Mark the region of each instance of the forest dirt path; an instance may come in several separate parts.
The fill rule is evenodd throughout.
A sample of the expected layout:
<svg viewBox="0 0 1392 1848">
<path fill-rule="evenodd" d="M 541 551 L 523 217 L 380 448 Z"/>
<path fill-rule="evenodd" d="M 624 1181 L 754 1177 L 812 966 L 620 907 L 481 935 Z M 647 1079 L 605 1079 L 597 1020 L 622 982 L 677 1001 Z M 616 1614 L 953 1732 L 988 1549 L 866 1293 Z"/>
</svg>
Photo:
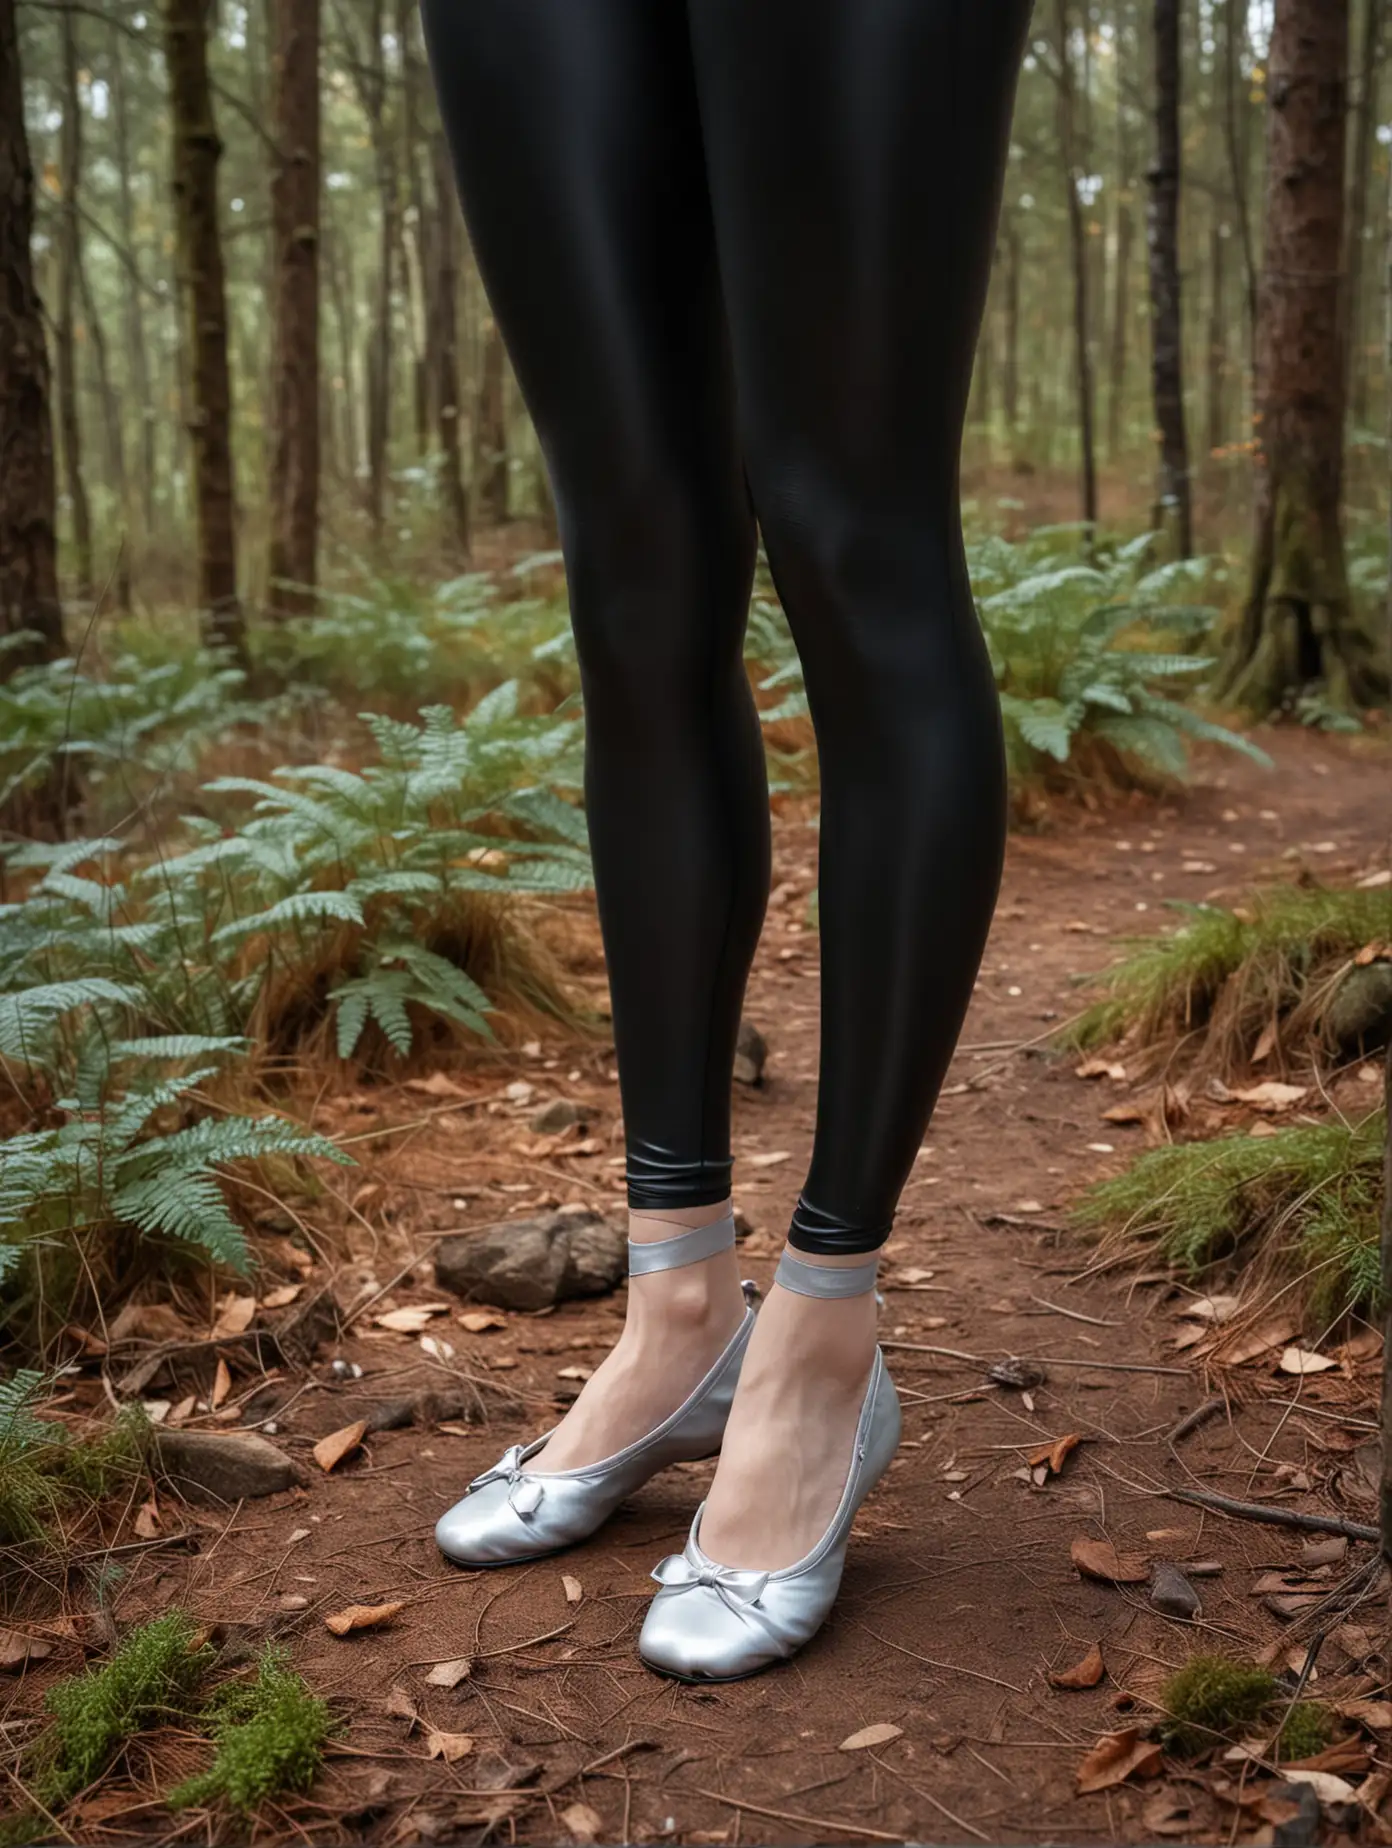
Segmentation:
<svg viewBox="0 0 1392 1848">
<path fill-rule="evenodd" d="M 518 1395 L 483 1428 L 449 1422 L 378 1433 L 357 1457 L 284 1497 L 199 1515 L 199 1554 L 142 1554 L 118 1599 L 123 1622 L 185 1598 L 207 1620 L 281 1627 L 310 1682 L 338 1698 L 346 1723 L 313 1800 L 287 1810 L 286 1835 L 389 1841 L 655 1839 L 683 1842 L 1256 1840 L 1264 1818 L 1217 1802 L 1210 1773 L 1075 1796 L 1077 1765 L 1101 1735 L 1141 1721 L 1162 1674 L 1201 1644 L 1259 1650 L 1282 1631 L 1251 1587 L 1261 1570 L 1300 1561 L 1300 1536 L 1214 1518 L 1157 1494 L 1196 1475 L 1209 1487 L 1375 1517 L 1349 1456 L 1317 1447 L 1372 1395 L 1368 1361 L 1305 1384 L 1309 1418 L 1282 1407 L 1295 1390 L 1270 1366 L 1244 1369 L 1233 1418 L 1216 1417 L 1172 1452 L 1165 1436 L 1209 1391 L 1173 1346 L 1182 1299 L 1167 1283 L 1120 1268 L 1080 1278 L 1091 1254 L 1058 1228 L 1078 1190 L 1143 1147 L 1145 1131 L 1104 1122 L 1103 1110 L 1134 1095 L 1127 1082 L 1083 1083 L 1070 1060 L 1014 1051 L 1078 1009 L 1077 975 L 1106 965 L 1115 933 L 1156 929 L 1165 898 L 1226 897 L 1293 868 L 1291 850 L 1321 876 L 1346 877 L 1389 862 L 1386 754 L 1363 742 L 1283 733 L 1275 775 L 1231 759 L 1211 760 L 1185 799 L 1065 813 L 1051 832 L 1013 834 L 1001 906 L 959 1056 L 900 1214 L 885 1273 L 885 1340 L 1042 1359 L 1046 1379 L 1030 1396 L 986 1384 L 984 1366 L 898 1346 L 889 1355 L 905 1400 L 905 1447 L 860 1518 L 840 1601 L 827 1628 L 794 1664 L 742 1684 L 699 1690 L 657 1679 L 633 1654 L 653 1562 L 680 1543 L 711 1466 L 674 1469 L 651 1484 L 586 1547 L 527 1568 L 471 1574 L 445 1568 L 430 1541 L 434 1519 L 505 1446 L 544 1426 L 564 1368 L 595 1361 L 615 1336 L 623 1298 L 576 1304 L 474 1335 L 443 1314 L 431 1325 L 465 1371 Z M 338 1287 L 349 1297 L 368 1269 L 383 1285 L 437 1233 L 558 1199 L 615 1200 L 618 1098 L 602 1055 L 564 1043 L 459 1078 L 502 1107 L 458 1110 L 373 1147 L 355 1200 L 380 1249 Z M 746 1272 L 766 1285 L 808 1153 L 815 1092 L 816 936 L 799 928 L 813 877 L 814 832 L 794 815 L 776 829 L 776 894 L 746 1009 L 772 1045 L 766 1086 L 737 1093 L 738 1200 L 750 1222 Z M 327 1351 L 278 1420 L 278 1440 L 307 1461 L 312 1442 L 415 1386 L 450 1383 L 410 1336 L 359 1324 L 337 1352 L 365 1369 L 362 1380 L 335 1380 Z M 1159 1616 L 1144 1583 L 1114 1586 L 1081 1578 L 1069 1555 L 1078 1536 L 1153 1560 L 1217 1562 L 1196 1624 Z M 549 1096 L 588 1103 L 587 1153 L 528 1155 L 528 1119 Z M 399 1601 L 405 1608 L 385 1626 L 337 1639 L 322 1619 L 347 1605 Z M 365 1090 L 322 1120 L 339 1131 L 383 1128 L 380 1098 Z M 1074 1667 L 1097 1643 L 1108 1672 L 1093 1690 L 1056 1690 L 1047 1672 Z M 427 1259 L 374 1307 L 441 1302 Z M 1082 1437 L 1056 1477 L 1032 1481 L 1025 1460 L 1051 1439 Z M 390 1093 L 392 1119 L 406 1125 L 450 1098 Z M 452 1690 L 428 1682 L 432 1665 L 458 1657 L 473 1668 Z M 429 1756 L 435 1732 L 473 1740 L 455 1761 Z M 850 1735 L 877 1724 L 899 1729 L 883 1743 L 841 1750 Z M 500 1096 L 519 1077 L 536 1087 L 525 1107 Z"/>
</svg>

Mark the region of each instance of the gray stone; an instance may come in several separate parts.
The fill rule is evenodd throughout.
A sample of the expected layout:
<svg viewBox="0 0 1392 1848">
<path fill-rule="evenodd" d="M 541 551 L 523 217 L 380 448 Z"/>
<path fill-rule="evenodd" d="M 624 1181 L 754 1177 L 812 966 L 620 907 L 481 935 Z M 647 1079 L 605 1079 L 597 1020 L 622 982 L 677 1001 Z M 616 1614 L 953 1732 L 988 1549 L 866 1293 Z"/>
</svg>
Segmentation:
<svg viewBox="0 0 1392 1848">
<path fill-rule="evenodd" d="M 1151 1605 L 1163 1614 L 1172 1617 L 1191 1620 L 1202 1614 L 1202 1602 L 1197 1591 L 1177 1566 L 1170 1562 L 1158 1562 L 1154 1568 L 1150 1596 Z"/>
<path fill-rule="evenodd" d="M 546 1104 L 531 1118 L 531 1129 L 538 1134 L 556 1134 L 574 1126 L 583 1126 L 589 1121 L 589 1115 L 584 1105 L 568 1099 L 558 1098 Z"/>
<path fill-rule="evenodd" d="M 155 1437 L 155 1455 L 160 1472 L 175 1491 L 189 1499 L 210 1500 L 230 1507 L 243 1499 L 255 1499 L 287 1490 L 302 1480 L 302 1472 L 291 1458 L 268 1440 L 254 1433 L 217 1434 L 160 1430 Z"/>
<path fill-rule="evenodd" d="M 601 1295 L 613 1290 L 627 1273 L 627 1234 L 594 1212 L 570 1212 L 508 1222 L 442 1240 L 434 1257 L 436 1283 L 469 1299 L 512 1310 L 537 1310 L 571 1298 Z"/>
<path fill-rule="evenodd" d="M 1339 984 L 1325 1011 L 1324 1022 L 1330 1036 L 1342 1049 L 1351 1050 L 1361 1047 L 1369 1051 L 1385 1043 L 1392 1034 L 1392 962 L 1381 961 L 1351 969 Z"/>
<path fill-rule="evenodd" d="M 768 1045 L 759 1030 L 748 1019 L 741 1019 L 738 1033 L 734 1066 L 734 1077 L 736 1081 L 749 1086 L 757 1086 L 762 1083 L 763 1073 L 768 1054 Z"/>
<path fill-rule="evenodd" d="M 1303 1783 L 1278 1787 L 1280 1799 L 1292 1801 L 1296 1805 L 1295 1815 L 1274 1826 L 1272 1837 L 1274 1848 L 1315 1848 L 1321 1838 L 1321 1804 L 1317 1793 L 1312 1785 Z"/>
</svg>

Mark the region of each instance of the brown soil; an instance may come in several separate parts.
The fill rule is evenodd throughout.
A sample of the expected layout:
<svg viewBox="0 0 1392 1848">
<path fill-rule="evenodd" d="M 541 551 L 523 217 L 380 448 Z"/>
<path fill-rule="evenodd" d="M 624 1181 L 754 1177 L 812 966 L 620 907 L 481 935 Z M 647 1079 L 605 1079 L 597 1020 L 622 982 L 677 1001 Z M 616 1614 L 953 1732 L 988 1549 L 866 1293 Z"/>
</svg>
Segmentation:
<svg viewBox="0 0 1392 1848">
<path fill-rule="evenodd" d="M 1274 776 L 1225 758 L 1184 799 L 1104 805 L 1012 839 L 1005 888 L 964 1041 L 888 1247 L 883 1330 L 906 1409 L 904 1449 L 860 1519 L 839 1605 L 825 1630 L 795 1663 L 744 1684 L 700 1691 L 656 1679 L 633 1655 L 653 1562 L 679 1546 L 710 1466 L 675 1469 L 655 1481 L 586 1547 L 529 1568 L 470 1574 L 443 1567 L 430 1540 L 434 1519 L 505 1446 L 545 1426 L 570 1368 L 594 1363 L 618 1331 L 623 1299 L 573 1304 L 475 1335 L 441 1314 L 430 1331 L 456 1351 L 444 1364 L 371 1319 L 390 1306 L 442 1301 L 428 1263 L 436 1234 L 575 1199 L 618 1206 L 621 1134 L 608 1050 L 550 1039 L 433 1082 L 324 1100 L 319 1125 L 366 1139 L 349 1190 L 354 1259 L 337 1267 L 339 1298 L 390 1285 L 339 1346 L 242 1409 L 247 1424 L 282 1400 L 276 1439 L 308 1465 L 307 1489 L 217 1512 L 161 1503 L 160 1520 L 192 1543 L 133 1551 L 111 1602 L 122 1626 L 179 1601 L 210 1622 L 279 1627 L 312 1685 L 335 1698 L 345 1724 L 311 1800 L 290 1804 L 274 1833 L 331 1841 L 668 1839 L 679 1842 L 1271 1840 L 1264 1776 L 1250 1765 L 1183 1766 L 1094 1795 L 1075 1795 L 1077 1767 L 1102 1734 L 1151 1723 L 1160 1679 L 1199 1647 L 1303 1661 L 1311 1623 L 1284 1624 L 1252 1589 L 1264 1570 L 1301 1564 L 1301 1535 L 1204 1514 L 1163 1492 L 1193 1482 L 1248 1499 L 1375 1520 L 1368 1447 L 1378 1358 L 1357 1341 L 1334 1372 L 1295 1381 L 1264 1361 L 1205 1378 L 1174 1344 L 1186 1292 L 1161 1273 L 1090 1269 L 1091 1254 L 1061 1228 L 1080 1187 L 1128 1161 L 1148 1132 L 1105 1122 L 1102 1111 L 1134 1094 L 1126 1081 L 1083 1082 L 1041 1040 L 1081 1005 L 1075 978 L 1107 963 L 1114 935 L 1158 928 L 1165 900 L 1228 896 L 1306 864 L 1320 877 L 1347 878 L 1389 861 L 1386 754 L 1365 742 L 1283 733 Z M 772 1043 L 767 1083 L 736 1098 L 740 1174 L 749 1275 L 766 1284 L 809 1150 L 816 1071 L 816 937 L 802 926 L 813 877 L 814 831 L 794 811 L 778 819 L 776 894 L 746 1010 Z M 379 1404 L 462 1374 L 480 1383 L 488 1427 L 453 1420 L 381 1433 L 329 1476 L 313 1465 L 310 1446 Z M 1116 1586 L 1081 1577 L 1069 1554 L 1078 1537 L 1153 1561 L 1213 1562 L 1196 1623 L 1161 1617 L 1144 1582 Z M 1374 1580 L 1360 1607 L 1328 1620 L 1315 1693 L 1368 1693 L 1387 1682 L 1386 1594 Z M 143 1755 L 70 1822 L 76 1840 L 110 1842 L 160 1826 Z M 527 1120 L 555 1095 L 585 1102 L 591 1126 L 543 1143 Z M 69 1648 L 9 1687 L 8 1719 L 31 1713 L 46 1682 L 79 1659 Z M 340 1641 L 323 1620 L 347 1605 L 403 1602 L 394 1620 Z M 987 1384 L 986 1365 L 1009 1355 L 1040 1360 L 1046 1381 L 1028 1393 Z M 1107 1672 L 1091 1691 L 1050 1685 L 1097 1643 Z M 1228 1409 L 1171 1446 L 1166 1434 L 1214 1391 Z M 1070 1433 L 1082 1439 L 1053 1477 L 1027 1459 Z M 474 1748 L 451 1763 L 428 1755 L 431 1733 L 468 1734 Z M 1357 1543 L 1315 1582 L 1333 1591 L 1372 1550 Z M 427 1683 L 431 1665 L 458 1657 L 473 1667 L 452 1691 Z M 885 1743 L 847 1751 L 841 1742 L 877 1722 L 901 1729 Z M 170 1735 L 157 1775 L 196 1761 L 196 1747 Z M 1366 1740 L 1372 1768 L 1391 1762 L 1386 1734 Z M 362 1366 L 361 1380 L 334 1378 L 335 1357 Z M 1377 1096 L 1351 1073 L 1348 1103 Z M 525 1103 L 505 1096 L 519 1078 L 535 1087 Z"/>
</svg>

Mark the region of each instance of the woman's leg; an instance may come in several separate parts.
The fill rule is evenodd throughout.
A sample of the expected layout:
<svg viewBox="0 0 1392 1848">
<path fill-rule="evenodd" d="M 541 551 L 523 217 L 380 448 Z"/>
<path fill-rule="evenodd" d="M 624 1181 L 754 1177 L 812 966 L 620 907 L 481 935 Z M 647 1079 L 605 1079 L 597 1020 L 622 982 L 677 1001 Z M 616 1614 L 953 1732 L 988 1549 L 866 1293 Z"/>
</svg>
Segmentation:
<svg viewBox="0 0 1392 1848">
<path fill-rule="evenodd" d="M 957 506 L 959 442 L 993 245 L 1014 90 L 1030 0 L 804 0 L 795 5 L 689 0 L 697 83 L 723 285 L 732 334 L 746 464 L 772 567 L 804 666 L 821 767 L 822 1046 L 815 1151 L 790 1238 L 801 1257 L 837 1263 L 882 1245 L 953 1051 L 984 946 L 998 885 L 1005 826 L 1005 782 L 999 714 L 990 666 L 970 596 Z M 828 1302 L 773 1289 L 752 1341 L 702 1530 L 702 1546 L 725 1564 L 774 1567 L 799 1559 L 826 1526 L 840 1493 L 874 1344 L 873 1296 Z"/>
<path fill-rule="evenodd" d="M 549 465 L 566 560 L 586 713 L 586 792 L 625 1118 L 633 1237 L 657 1239 L 722 1216 L 730 1191 L 729 1096 L 739 1010 L 768 887 L 767 799 L 760 732 L 741 657 L 756 537 L 735 432 L 734 397 L 684 13 L 648 0 L 423 0 L 427 42 L 474 250 Z M 634 1280 L 625 1335 L 546 1448 L 545 1468 L 570 1467 L 608 1455 L 651 1428 L 683 1399 L 739 1322 L 742 1308 L 734 1257 L 727 1251 L 703 1264 Z"/>
</svg>

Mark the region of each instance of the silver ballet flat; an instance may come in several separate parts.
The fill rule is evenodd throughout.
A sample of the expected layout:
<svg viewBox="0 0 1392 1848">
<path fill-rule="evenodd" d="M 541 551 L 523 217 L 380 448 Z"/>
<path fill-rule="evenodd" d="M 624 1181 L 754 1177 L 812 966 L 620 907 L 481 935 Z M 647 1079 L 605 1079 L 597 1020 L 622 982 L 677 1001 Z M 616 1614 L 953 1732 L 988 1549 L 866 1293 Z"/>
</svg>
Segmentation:
<svg viewBox="0 0 1392 1848">
<path fill-rule="evenodd" d="M 586 1466 L 564 1471 L 527 1470 L 526 1464 L 544 1450 L 550 1431 L 529 1444 L 510 1446 L 496 1465 L 471 1481 L 463 1497 L 438 1521 L 434 1535 L 442 1554 L 459 1565 L 473 1567 L 518 1563 L 553 1554 L 590 1537 L 627 1497 L 669 1464 L 706 1458 L 718 1452 L 755 1316 L 752 1306 L 718 1360 L 682 1405 L 652 1431 L 614 1455 Z M 735 1237 L 733 1217 L 667 1239 L 629 1245 L 629 1277 L 699 1262 L 733 1246 Z"/>
<path fill-rule="evenodd" d="M 709 1558 L 701 1549 L 699 1536 L 704 1503 L 696 1515 L 684 1552 L 663 1560 L 651 1574 L 661 1587 L 647 1612 L 638 1643 L 641 1659 L 661 1673 L 687 1681 L 729 1681 L 743 1678 L 793 1655 L 811 1639 L 830 1613 L 839 1589 L 854 1515 L 888 1468 L 900 1440 L 901 1412 L 897 1394 L 877 1348 L 857 1430 L 851 1466 L 839 1506 L 828 1529 L 810 1553 L 791 1566 L 769 1571 L 729 1568 Z M 840 1269 L 807 1265 L 785 1253 L 775 1281 L 804 1294 L 841 1297 L 874 1289 L 876 1264 Z"/>
</svg>

